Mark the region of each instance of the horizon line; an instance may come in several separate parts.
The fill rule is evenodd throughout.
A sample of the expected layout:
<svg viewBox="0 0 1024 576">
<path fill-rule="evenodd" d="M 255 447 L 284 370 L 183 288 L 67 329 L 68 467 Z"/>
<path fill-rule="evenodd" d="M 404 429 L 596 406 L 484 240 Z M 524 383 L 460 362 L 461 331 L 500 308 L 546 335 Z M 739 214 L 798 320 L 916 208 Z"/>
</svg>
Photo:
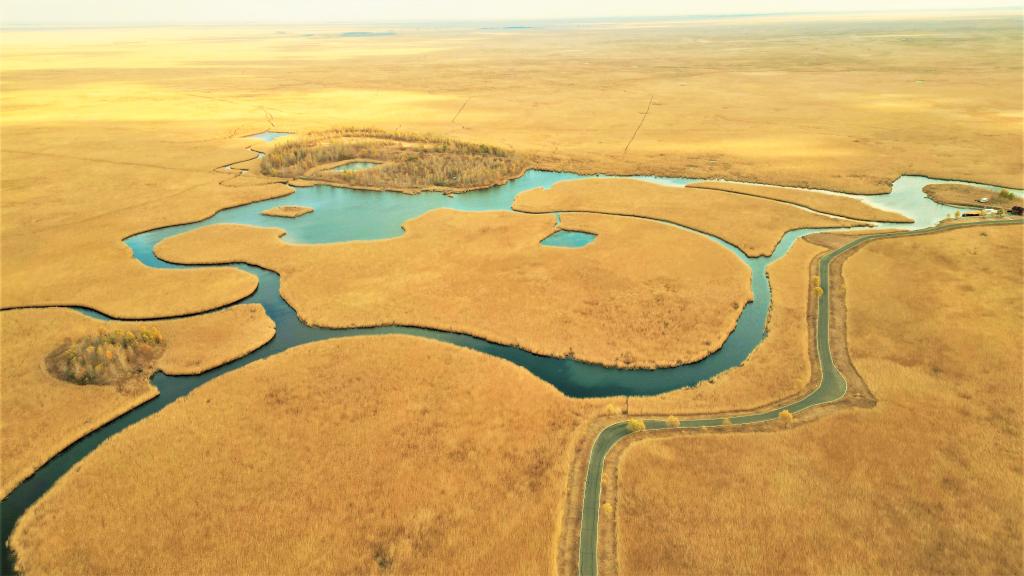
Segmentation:
<svg viewBox="0 0 1024 576">
<path fill-rule="evenodd" d="M 952 8 L 884 9 L 858 10 L 817 10 L 809 11 L 658 14 L 622 16 L 582 16 L 479 18 L 422 18 L 403 20 L 384 20 L 378 19 L 356 20 L 316 20 L 272 21 L 268 20 L 168 21 L 84 22 L 17 22 L 11 23 L 0 20 L 0 30 L 11 29 L 95 29 L 126 28 L 282 26 L 322 26 L 345 25 L 388 26 L 419 25 L 519 23 L 583 23 L 607 21 L 664 21 L 678 19 L 734 19 L 786 16 L 891 14 L 912 14 L 974 12 L 1024 11 L 1024 2 L 1016 5 L 967 6 Z"/>
</svg>

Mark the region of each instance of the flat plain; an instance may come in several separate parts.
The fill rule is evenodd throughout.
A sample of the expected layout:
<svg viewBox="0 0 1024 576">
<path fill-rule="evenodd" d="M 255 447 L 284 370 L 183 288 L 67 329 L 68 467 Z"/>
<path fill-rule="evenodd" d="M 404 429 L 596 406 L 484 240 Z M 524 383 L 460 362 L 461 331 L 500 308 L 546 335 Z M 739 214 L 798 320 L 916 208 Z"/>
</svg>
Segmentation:
<svg viewBox="0 0 1024 576">
<path fill-rule="evenodd" d="M 671 221 L 720 237 L 751 257 L 770 254 L 787 229 L 899 221 L 899 216 L 806 188 L 881 195 L 903 174 L 1024 188 L 1019 12 L 948 12 L 553 23 L 527 29 L 396 26 L 389 35 L 350 35 L 339 25 L 6 30 L 0 35 L 0 202 L 3 484 L 5 494 L 59 449 L 156 393 L 141 375 L 133 393 L 56 381 L 44 372 L 44 357 L 67 336 L 94 332 L 100 323 L 66 308 L 77 305 L 160 329 L 169 342 L 156 367 L 168 373 L 196 374 L 260 346 L 273 335 L 273 323 L 255 305 L 228 307 L 256 291 L 257 277 L 226 265 L 243 259 L 281 273 L 282 294 L 306 323 L 327 326 L 417 325 L 462 331 L 536 352 L 622 367 L 668 366 L 704 358 L 721 346 L 750 296 L 749 272 L 739 259 L 714 241 L 651 219 Z M 768 267 L 773 297 L 766 338 L 741 365 L 695 386 L 648 398 L 571 399 L 510 363 L 449 345 L 406 337 L 349 338 L 300 346 L 219 377 L 111 439 L 83 460 L 22 517 L 12 546 L 24 572 L 236 573 L 241 571 L 538 573 L 564 571 L 577 551 L 571 507 L 595 430 L 627 415 L 699 415 L 747 412 L 797 397 L 815 384 L 813 266 L 827 244 L 809 237 Z M 1020 572 L 1020 463 L 1020 409 L 1005 397 L 1020 398 L 1020 239 L 1011 230 L 974 231 L 873 243 L 848 261 L 850 353 L 880 404 L 767 434 L 729 433 L 636 443 L 619 459 L 618 568 L 623 572 L 839 571 L 837 561 L 858 571 Z M 273 229 L 211 226 L 164 242 L 158 254 L 177 261 L 224 263 L 184 269 L 146 267 L 124 240 L 142 232 L 206 218 L 223 209 L 287 195 L 352 157 L 266 175 L 260 155 L 314 132 L 355 128 L 451 139 L 515 154 L 496 182 L 525 167 L 593 175 L 648 175 L 710 179 L 688 187 L 587 179 L 520 195 L 516 209 L 554 214 L 432 212 L 410 222 L 399 239 L 336 245 L 294 245 Z M 598 234 L 582 249 L 541 246 L 539 241 L 560 228 Z M 327 178 L 367 188 L 385 187 L 365 175 Z M 247 137 L 266 130 L 295 133 L 274 143 Z"/>
</svg>

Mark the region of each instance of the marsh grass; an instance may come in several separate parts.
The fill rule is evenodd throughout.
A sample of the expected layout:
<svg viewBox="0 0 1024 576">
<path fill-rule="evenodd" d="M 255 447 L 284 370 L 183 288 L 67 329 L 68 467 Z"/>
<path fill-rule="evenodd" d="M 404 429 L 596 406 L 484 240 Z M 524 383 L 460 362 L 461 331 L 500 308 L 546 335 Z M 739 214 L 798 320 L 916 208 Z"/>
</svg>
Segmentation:
<svg viewBox="0 0 1024 576">
<path fill-rule="evenodd" d="M 886 239 L 867 244 L 845 262 L 848 343 L 853 363 L 879 402 L 871 410 L 846 410 L 812 422 L 767 433 L 687 435 L 635 442 L 622 454 L 616 515 L 620 573 L 659 574 L 669 565 L 673 574 L 1021 574 L 1022 566 L 1021 402 L 1021 229 L 1006 226 L 984 230 L 968 228 L 924 236 Z M 717 528 L 682 534 L 677 527 L 704 522 L 715 517 Z"/>
<path fill-rule="evenodd" d="M 977 186 L 955 183 L 945 183 L 943 184 L 930 184 L 924 187 L 923 191 L 936 202 L 956 206 L 968 206 L 982 208 L 991 208 L 1008 210 L 1022 201 L 1011 192 L 1005 189 L 996 192 Z M 981 202 L 980 198 L 988 198 L 988 202 Z M 960 217 L 957 210 L 957 217 Z"/>
<path fill-rule="evenodd" d="M 152 321 L 145 324 L 97 320 L 66 308 L 10 310 L 0 313 L 0 331 L 3 335 L 0 362 L 0 459 L 3 465 L 0 496 L 4 496 L 53 456 L 79 438 L 158 394 L 148 378 L 155 369 L 169 375 L 199 374 L 247 354 L 269 341 L 275 333 L 274 323 L 259 304 L 241 304 L 207 314 Z M 84 365 L 92 366 L 100 364 L 86 383 Z M 83 367 L 79 370 L 73 354 L 79 358 Z"/>
<path fill-rule="evenodd" d="M 261 169 L 264 174 L 288 178 L 308 177 L 357 188 L 384 188 L 408 191 L 473 189 L 501 183 L 519 175 L 526 167 L 526 162 L 510 150 L 490 145 L 471 143 L 436 136 L 362 128 L 343 128 L 310 133 L 304 137 L 287 141 L 269 151 L 262 160 Z M 350 172 L 328 170 L 326 166 L 357 159 L 371 160 L 380 163 L 376 167 Z"/>
<path fill-rule="evenodd" d="M 299 346 L 225 374 L 104 443 L 24 515 L 12 539 L 20 573 L 147 574 L 542 574 L 550 572 L 574 431 L 589 401 L 570 399 L 517 365 L 464 348 L 417 337 L 390 335 L 334 339 Z M 509 389 L 517 392 L 515 402 L 508 402 Z"/>
<path fill-rule="evenodd" d="M 103 385 L 120 383 L 145 371 L 165 350 L 165 342 L 160 333 L 154 328 L 123 330 L 102 330 L 94 335 L 81 337 L 74 340 L 68 338 L 46 357 L 46 367 L 52 375 L 62 380 L 82 385 L 91 384 Z"/>
</svg>

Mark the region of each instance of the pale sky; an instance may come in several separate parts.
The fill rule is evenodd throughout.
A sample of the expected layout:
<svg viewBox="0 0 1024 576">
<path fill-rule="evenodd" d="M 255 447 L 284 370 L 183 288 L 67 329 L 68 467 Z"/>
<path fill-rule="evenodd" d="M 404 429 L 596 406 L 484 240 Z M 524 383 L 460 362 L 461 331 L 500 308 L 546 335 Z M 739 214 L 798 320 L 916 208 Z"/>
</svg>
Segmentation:
<svg viewBox="0 0 1024 576">
<path fill-rule="evenodd" d="M 290 23 L 395 22 L 430 20 L 470 20 L 489 21 L 728 14 L 943 9 L 974 8 L 989 6 L 1021 6 L 1019 0 L 839 0 L 452 0 L 3 0 L 0 4 L 0 25 L 40 25 Z"/>
</svg>

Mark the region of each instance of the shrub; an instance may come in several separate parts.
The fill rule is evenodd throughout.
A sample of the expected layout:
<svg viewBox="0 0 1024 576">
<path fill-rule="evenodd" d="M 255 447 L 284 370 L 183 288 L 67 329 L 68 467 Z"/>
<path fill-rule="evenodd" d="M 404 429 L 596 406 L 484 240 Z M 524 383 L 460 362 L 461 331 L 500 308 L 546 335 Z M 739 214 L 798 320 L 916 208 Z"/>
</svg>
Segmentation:
<svg viewBox="0 0 1024 576">
<path fill-rule="evenodd" d="M 793 414 L 788 410 L 782 410 L 778 416 L 778 420 L 788 427 L 793 422 L 794 418 Z"/>
<path fill-rule="evenodd" d="M 815 293 L 818 297 L 822 296 L 824 291 L 822 287 L 820 286 L 816 286 L 815 289 Z"/>
<path fill-rule="evenodd" d="M 678 428 L 680 424 L 679 418 L 673 415 L 674 416 L 669 416 L 666 420 L 666 424 L 671 428 Z"/>
<path fill-rule="evenodd" d="M 730 417 L 724 417 L 721 423 L 721 426 L 726 427 L 731 427 L 733 424 Z"/>
<path fill-rule="evenodd" d="M 601 513 L 607 516 L 613 514 L 614 508 L 610 502 L 605 502 L 601 507 Z"/>
<path fill-rule="evenodd" d="M 632 418 L 627 421 L 627 425 L 630 433 L 642 431 L 646 429 L 646 424 L 642 419 Z"/>
<path fill-rule="evenodd" d="M 67 339 L 47 356 L 45 363 L 49 372 L 59 379 L 78 384 L 110 384 L 122 382 L 132 376 L 140 373 L 162 354 L 164 347 L 163 337 L 154 329 L 101 331 L 93 336 L 86 336 L 75 340 Z"/>
</svg>

